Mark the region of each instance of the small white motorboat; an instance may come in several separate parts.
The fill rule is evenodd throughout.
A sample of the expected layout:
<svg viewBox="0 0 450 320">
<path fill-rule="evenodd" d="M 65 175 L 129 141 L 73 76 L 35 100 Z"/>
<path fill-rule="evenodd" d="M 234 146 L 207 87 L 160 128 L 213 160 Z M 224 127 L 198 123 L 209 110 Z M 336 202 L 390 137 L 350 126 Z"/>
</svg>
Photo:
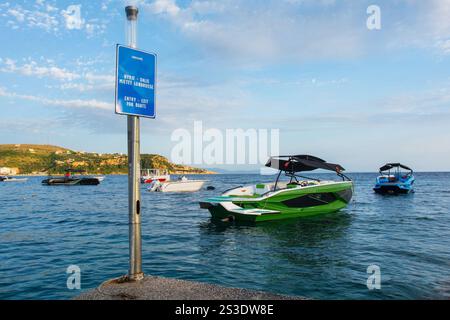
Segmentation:
<svg viewBox="0 0 450 320">
<path fill-rule="evenodd" d="M 28 178 L 18 178 L 7 176 L 0 176 L 0 182 L 24 182 L 28 180 Z"/>
<path fill-rule="evenodd" d="M 183 176 L 177 180 L 173 181 L 168 181 L 162 182 L 158 180 L 153 181 L 148 188 L 148 191 L 155 192 L 194 192 L 199 191 L 207 180 L 190 180 Z"/>
</svg>

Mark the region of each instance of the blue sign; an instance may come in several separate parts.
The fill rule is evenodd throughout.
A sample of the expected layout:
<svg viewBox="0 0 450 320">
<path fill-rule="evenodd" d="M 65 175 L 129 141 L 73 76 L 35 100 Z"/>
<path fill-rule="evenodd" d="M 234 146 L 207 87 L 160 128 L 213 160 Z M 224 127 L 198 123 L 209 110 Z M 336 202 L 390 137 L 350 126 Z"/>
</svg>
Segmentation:
<svg viewBox="0 0 450 320">
<path fill-rule="evenodd" d="M 132 48 L 121 45 L 117 45 L 116 54 L 116 75 L 115 112 L 118 114 L 139 116 L 144 117 L 155 118 L 155 91 L 156 69 L 156 55 Z"/>
</svg>

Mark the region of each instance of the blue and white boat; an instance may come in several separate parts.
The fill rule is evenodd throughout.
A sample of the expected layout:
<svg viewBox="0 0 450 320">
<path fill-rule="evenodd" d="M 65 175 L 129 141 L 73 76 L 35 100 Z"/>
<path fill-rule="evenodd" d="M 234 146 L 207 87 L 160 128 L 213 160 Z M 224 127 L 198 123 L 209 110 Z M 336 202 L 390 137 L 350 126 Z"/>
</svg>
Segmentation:
<svg viewBox="0 0 450 320">
<path fill-rule="evenodd" d="M 376 193 L 383 194 L 407 194 L 414 191 L 413 186 L 415 179 L 412 169 L 400 163 L 387 163 L 379 169 L 380 174 L 377 178 L 375 187 L 373 189 Z M 407 170 L 407 172 L 402 171 L 401 169 Z"/>
</svg>

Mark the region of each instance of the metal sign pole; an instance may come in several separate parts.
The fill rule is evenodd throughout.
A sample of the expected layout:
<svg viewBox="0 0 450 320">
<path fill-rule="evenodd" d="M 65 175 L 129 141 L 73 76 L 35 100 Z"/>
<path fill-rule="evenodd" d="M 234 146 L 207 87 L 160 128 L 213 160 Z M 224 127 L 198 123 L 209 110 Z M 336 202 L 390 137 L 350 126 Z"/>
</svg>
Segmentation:
<svg viewBox="0 0 450 320">
<path fill-rule="evenodd" d="M 141 230 L 140 207 L 140 128 L 139 117 L 128 115 L 127 118 L 128 156 L 128 164 L 129 168 L 128 175 L 129 213 L 129 250 L 130 262 L 128 276 L 129 280 L 139 280 L 143 279 L 144 275 L 142 271 L 141 246 Z M 127 42 L 130 47 L 136 48 L 137 44 L 136 34 L 137 22 L 138 8 L 134 6 L 128 6 L 125 8 L 127 19 Z"/>
</svg>

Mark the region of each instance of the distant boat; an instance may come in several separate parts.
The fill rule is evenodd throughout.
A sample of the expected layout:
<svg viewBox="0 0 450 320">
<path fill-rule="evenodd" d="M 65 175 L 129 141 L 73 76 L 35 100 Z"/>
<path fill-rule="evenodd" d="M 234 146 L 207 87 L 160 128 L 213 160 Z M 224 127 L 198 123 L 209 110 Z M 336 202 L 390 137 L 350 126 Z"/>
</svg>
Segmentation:
<svg viewBox="0 0 450 320">
<path fill-rule="evenodd" d="M 387 163 L 379 169 L 380 175 L 376 179 L 376 184 L 373 189 L 376 193 L 381 194 L 407 194 L 414 191 L 413 186 L 415 179 L 412 169 L 400 163 Z M 402 172 L 401 169 L 407 170 L 409 172 Z M 391 174 L 391 169 L 393 171 Z"/>
<path fill-rule="evenodd" d="M 0 182 L 24 182 L 28 180 L 28 178 L 18 178 L 7 176 L 0 176 Z"/>
<path fill-rule="evenodd" d="M 163 182 L 156 180 L 151 183 L 147 191 L 158 192 L 194 192 L 199 191 L 207 180 L 190 180 L 184 176 L 183 176 L 177 180 L 171 181 L 171 180 Z"/>
<path fill-rule="evenodd" d="M 95 176 L 94 178 L 98 179 L 100 183 L 101 182 L 105 179 L 105 176 Z"/>
<path fill-rule="evenodd" d="M 81 173 L 79 174 L 86 172 L 83 170 L 71 169 L 67 169 L 65 175 L 62 177 L 50 177 L 42 181 L 42 184 L 47 185 L 98 185 L 102 180 L 103 182 L 104 177 L 95 177 L 83 176 L 79 175 L 79 176 L 74 175 L 74 173 Z"/>
</svg>

